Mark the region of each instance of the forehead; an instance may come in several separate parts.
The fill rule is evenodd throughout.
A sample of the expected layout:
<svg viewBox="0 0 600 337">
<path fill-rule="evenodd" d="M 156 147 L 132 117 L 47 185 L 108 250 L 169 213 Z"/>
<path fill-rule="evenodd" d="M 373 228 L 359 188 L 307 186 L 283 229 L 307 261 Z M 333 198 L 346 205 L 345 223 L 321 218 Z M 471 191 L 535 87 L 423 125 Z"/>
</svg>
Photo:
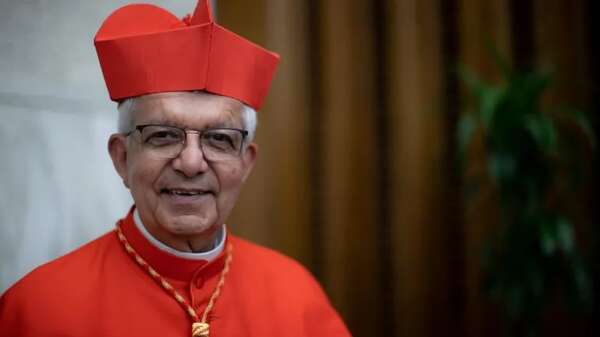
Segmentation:
<svg viewBox="0 0 600 337">
<path fill-rule="evenodd" d="M 164 93 L 151 94 L 138 97 L 133 108 L 134 113 L 133 118 L 136 124 L 150 123 L 169 124 L 193 128 L 203 128 L 209 126 L 241 126 L 241 112 L 244 106 L 239 101 L 228 97 L 201 92 L 170 92 Z"/>
</svg>

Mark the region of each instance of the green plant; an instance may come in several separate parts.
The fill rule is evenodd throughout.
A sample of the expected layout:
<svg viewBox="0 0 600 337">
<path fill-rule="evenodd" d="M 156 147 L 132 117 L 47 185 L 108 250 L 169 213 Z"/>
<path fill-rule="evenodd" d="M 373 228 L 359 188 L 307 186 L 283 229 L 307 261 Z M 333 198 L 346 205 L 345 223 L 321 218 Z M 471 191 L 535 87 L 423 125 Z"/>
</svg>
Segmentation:
<svg viewBox="0 0 600 337">
<path fill-rule="evenodd" d="M 457 130 L 458 148 L 463 167 L 468 167 L 471 156 L 469 152 L 477 142 L 482 145 L 486 167 L 485 173 L 495 192 L 499 212 L 498 229 L 486 243 L 483 258 L 484 290 L 491 298 L 500 303 L 508 318 L 507 333 L 512 336 L 534 336 L 538 334 L 541 315 L 548 306 L 556 303 L 557 298 L 571 310 L 590 307 L 591 291 L 589 270 L 582 257 L 567 205 L 574 201 L 573 194 L 582 178 L 578 164 L 590 159 L 585 144 L 593 144 L 593 135 L 584 114 L 574 109 L 561 108 L 543 109 L 540 101 L 551 81 L 551 76 L 536 72 L 513 72 L 496 53 L 496 61 L 503 76 L 499 84 L 484 82 L 467 69 L 460 73 L 473 99 L 473 108 L 461 114 Z"/>
</svg>

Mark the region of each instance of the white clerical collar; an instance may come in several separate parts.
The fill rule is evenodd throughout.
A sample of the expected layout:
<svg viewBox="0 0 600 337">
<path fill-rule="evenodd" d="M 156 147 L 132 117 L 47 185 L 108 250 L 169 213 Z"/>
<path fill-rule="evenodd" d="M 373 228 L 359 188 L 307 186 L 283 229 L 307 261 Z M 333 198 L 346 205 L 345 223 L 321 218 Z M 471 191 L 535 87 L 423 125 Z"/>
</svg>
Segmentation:
<svg viewBox="0 0 600 337">
<path fill-rule="evenodd" d="M 143 224 L 143 223 L 136 208 L 133 215 L 134 224 L 137 228 L 148 241 L 157 248 L 167 253 L 183 258 L 193 260 L 204 260 L 210 262 L 217 258 L 220 254 L 223 251 L 227 235 L 225 225 L 221 226 L 217 235 L 215 246 L 212 250 L 206 252 L 198 253 L 182 252 L 168 246 L 158 240 L 150 234 Z"/>
</svg>

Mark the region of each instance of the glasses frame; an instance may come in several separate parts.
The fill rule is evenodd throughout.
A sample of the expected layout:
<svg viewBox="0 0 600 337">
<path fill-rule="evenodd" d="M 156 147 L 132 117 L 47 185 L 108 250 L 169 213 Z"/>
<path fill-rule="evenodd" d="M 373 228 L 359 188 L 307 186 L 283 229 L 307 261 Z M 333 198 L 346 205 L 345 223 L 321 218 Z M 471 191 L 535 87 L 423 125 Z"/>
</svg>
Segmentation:
<svg viewBox="0 0 600 337">
<path fill-rule="evenodd" d="M 201 129 L 203 130 L 184 128 L 172 125 L 164 124 L 143 124 L 141 125 L 136 125 L 135 128 L 124 135 L 128 137 L 134 133 L 134 132 L 139 131 L 140 137 L 141 137 L 144 128 L 152 126 L 157 127 L 168 127 L 178 129 L 183 131 L 185 135 L 182 141 L 183 146 L 181 150 L 175 156 L 169 159 L 177 158 L 181 153 L 185 147 L 187 142 L 187 134 L 197 134 L 199 138 L 199 148 L 205 156 L 205 151 L 202 145 L 202 136 L 205 132 L 209 131 L 220 130 L 231 130 L 240 132 L 242 136 L 242 140 L 240 148 L 237 154 L 238 157 L 240 157 L 244 148 L 247 137 L 249 133 L 247 130 L 236 128 L 223 127 L 211 128 Z M 140 139 L 140 144 L 144 145 L 143 139 Z"/>
</svg>

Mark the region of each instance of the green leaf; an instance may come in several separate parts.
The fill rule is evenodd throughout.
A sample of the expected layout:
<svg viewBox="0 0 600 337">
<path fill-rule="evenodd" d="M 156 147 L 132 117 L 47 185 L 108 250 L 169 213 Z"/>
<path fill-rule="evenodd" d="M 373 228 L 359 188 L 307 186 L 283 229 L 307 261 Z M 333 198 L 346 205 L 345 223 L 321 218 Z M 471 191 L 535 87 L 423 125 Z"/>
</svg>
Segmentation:
<svg viewBox="0 0 600 337">
<path fill-rule="evenodd" d="M 557 150 L 557 134 L 556 129 L 552 120 L 543 114 L 539 114 L 535 115 L 529 115 L 524 117 L 525 126 L 536 143 L 546 154 L 555 153 Z"/>
<path fill-rule="evenodd" d="M 480 105 L 479 110 L 485 129 L 489 129 L 491 124 L 494 119 L 496 113 L 497 113 L 499 104 L 504 99 L 505 89 L 501 87 L 488 87 L 481 90 Z"/>
<path fill-rule="evenodd" d="M 461 116 L 458 122 L 457 129 L 457 142 L 459 153 L 459 157 L 461 161 L 464 161 L 466 152 L 470 143 L 477 126 L 477 122 L 473 115 L 469 113 L 466 113 Z"/>
<path fill-rule="evenodd" d="M 540 242 L 541 248 L 543 255 L 548 257 L 553 256 L 556 251 L 558 244 L 556 238 L 556 229 L 554 223 L 546 221 L 541 221 L 539 226 L 540 234 Z"/>
<path fill-rule="evenodd" d="M 476 74 L 464 66 L 460 66 L 458 72 L 460 77 L 466 85 L 469 92 L 473 95 L 475 99 L 479 99 L 484 91 L 487 89 L 487 86 L 475 75 Z"/>
<path fill-rule="evenodd" d="M 561 107 L 557 109 L 554 109 L 553 112 L 558 113 L 562 116 L 568 118 L 573 122 L 580 128 L 587 140 L 594 149 L 595 147 L 595 134 L 592 125 L 585 112 L 579 110 L 574 108 L 566 107 Z"/>
<path fill-rule="evenodd" d="M 514 285 L 507 289 L 506 297 L 507 303 L 507 307 L 509 315 L 514 318 L 520 316 L 524 309 L 524 303 L 523 299 L 524 295 L 524 291 L 523 286 L 519 285 Z"/>
<path fill-rule="evenodd" d="M 548 87 L 551 81 L 551 74 L 546 74 L 534 72 L 525 73 L 516 78 L 511 84 L 511 87 L 515 95 L 515 99 L 520 107 L 526 110 L 527 113 L 536 113 L 537 109 L 536 105 L 544 92 Z"/>
<path fill-rule="evenodd" d="M 575 244 L 573 231 L 573 227 L 569 220 L 563 217 L 556 218 L 552 217 L 545 220 L 541 220 L 539 224 L 539 230 L 541 249 L 544 256 L 550 257 L 557 253 L 558 248 L 570 256 L 574 251 Z"/>
<path fill-rule="evenodd" d="M 574 240 L 573 227 L 571 223 L 565 218 L 559 218 L 557 221 L 557 240 L 558 244 L 563 251 L 569 254 L 573 253 L 574 247 Z"/>
<path fill-rule="evenodd" d="M 501 153 L 492 153 L 488 160 L 488 169 L 490 176 L 498 182 L 502 182 L 508 179 L 512 179 L 516 173 L 516 162 L 514 157 L 509 153 L 499 152 Z"/>
<path fill-rule="evenodd" d="M 574 261 L 571 265 L 572 270 L 573 274 L 573 279 L 574 285 L 576 292 L 575 296 L 577 296 L 579 301 L 584 303 L 591 302 L 592 294 L 592 287 L 590 278 L 584 265 L 578 261 Z"/>
</svg>

